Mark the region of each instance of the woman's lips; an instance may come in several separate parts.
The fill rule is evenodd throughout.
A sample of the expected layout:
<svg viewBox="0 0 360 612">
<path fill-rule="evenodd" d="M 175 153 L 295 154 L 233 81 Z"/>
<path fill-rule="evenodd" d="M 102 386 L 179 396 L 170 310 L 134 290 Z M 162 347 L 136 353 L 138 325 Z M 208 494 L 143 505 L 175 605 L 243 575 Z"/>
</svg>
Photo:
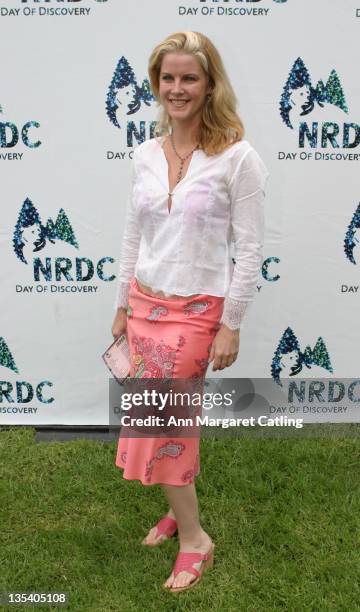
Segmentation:
<svg viewBox="0 0 360 612">
<path fill-rule="evenodd" d="M 181 100 L 169 99 L 170 103 L 174 105 L 174 106 L 178 108 L 183 108 L 181 107 L 185 106 L 188 101 L 189 100 Z"/>
</svg>

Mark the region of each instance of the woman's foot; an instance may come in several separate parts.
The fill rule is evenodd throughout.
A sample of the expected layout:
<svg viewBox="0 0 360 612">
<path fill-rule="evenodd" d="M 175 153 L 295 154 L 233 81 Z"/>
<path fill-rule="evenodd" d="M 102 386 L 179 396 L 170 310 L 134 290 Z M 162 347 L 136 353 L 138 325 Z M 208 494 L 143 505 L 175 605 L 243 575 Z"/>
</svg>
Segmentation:
<svg viewBox="0 0 360 612">
<path fill-rule="evenodd" d="M 161 525 L 163 519 L 157 524 L 160 525 L 160 529 L 156 526 L 151 528 L 147 536 L 143 539 L 142 544 L 149 546 L 156 546 L 165 540 L 169 539 L 175 533 L 177 528 L 175 516 L 172 510 L 168 510 L 170 511 L 165 515 L 164 519 L 172 519 L 166 522 Z"/>
<path fill-rule="evenodd" d="M 192 543 L 184 544 L 180 544 L 180 552 L 193 553 L 208 553 L 213 548 L 213 543 L 209 535 L 202 529 L 198 540 Z M 179 588 L 187 586 L 192 582 L 196 580 L 196 575 L 187 571 L 180 571 L 175 578 L 173 570 L 172 573 L 163 585 L 166 588 Z M 191 564 L 193 568 L 199 571 L 204 561 L 199 561 L 201 562 Z"/>
</svg>

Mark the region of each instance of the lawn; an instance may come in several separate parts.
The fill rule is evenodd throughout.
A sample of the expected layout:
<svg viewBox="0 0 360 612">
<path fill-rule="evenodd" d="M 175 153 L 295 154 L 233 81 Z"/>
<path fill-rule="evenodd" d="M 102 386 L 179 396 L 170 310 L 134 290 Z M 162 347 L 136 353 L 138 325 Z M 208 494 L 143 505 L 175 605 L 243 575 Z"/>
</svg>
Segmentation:
<svg viewBox="0 0 360 612">
<path fill-rule="evenodd" d="M 360 611 L 360 529 L 360 436 L 266 438 L 262 437 L 203 439 L 201 443 L 201 473 L 197 480 L 202 523 L 216 543 L 214 568 L 205 573 L 203 581 L 192 590 L 177 595 L 162 591 L 161 584 L 170 573 L 177 551 L 177 539 L 153 549 L 141 547 L 140 540 L 167 509 L 159 486 L 143 487 L 140 483 L 125 481 L 120 470 L 114 466 L 116 444 L 81 439 L 69 442 L 35 442 L 35 429 L 14 427 L 0 430 L 2 523 L 0 591 L 68 592 L 69 596 L 68 610 L 79 612 L 201 611 L 247 612 Z M 41 610 L 64 609 L 58 606 L 40 606 Z M 32 607 L 22 606 L 15 609 L 28 611 Z"/>
</svg>

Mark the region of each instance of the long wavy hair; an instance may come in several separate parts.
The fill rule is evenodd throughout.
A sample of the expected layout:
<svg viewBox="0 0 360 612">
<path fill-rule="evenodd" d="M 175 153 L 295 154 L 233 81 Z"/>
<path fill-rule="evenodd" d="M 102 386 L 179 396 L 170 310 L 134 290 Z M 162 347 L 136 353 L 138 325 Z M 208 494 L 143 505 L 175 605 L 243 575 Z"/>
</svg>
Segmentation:
<svg viewBox="0 0 360 612">
<path fill-rule="evenodd" d="M 199 138 L 199 145 L 207 155 L 214 155 L 222 152 L 230 145 L 243 139 L 244 133 L 244 126 L 236 110 L 237 102 L 235 94 L 224 67 L 220 54 L 210 40 L 203 33 L 188 31 L 172 34 L 154 48 L 149 59 L 148 69 L 152 90 L 158 103 L 162 107 L 159 119 L 156 126 L 155 135 L 168 135 L 171 131 L 171 118 L 161 103 L 159 93 L 159 78 L 162 61 L 165 54 L 171 52 L 180 52 L 194 55 L 207 75 L 212 92 L 210 96 L 206 98 L 202 113 Z"/>
</svg>

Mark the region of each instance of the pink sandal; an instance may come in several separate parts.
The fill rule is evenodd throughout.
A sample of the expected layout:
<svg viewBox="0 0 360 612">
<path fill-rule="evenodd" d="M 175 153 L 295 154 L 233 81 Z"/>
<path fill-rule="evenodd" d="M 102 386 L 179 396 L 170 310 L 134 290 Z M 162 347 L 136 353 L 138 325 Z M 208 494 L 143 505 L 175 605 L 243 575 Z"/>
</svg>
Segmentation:
<svg viewBox="0 0 360 612">
<path fill-rule="evenodd" d="M 193 587 L 199 583 L 206 568 L 213 566 L 214 558 L 214 550 L 215 546 L 213 543 L 207 553 L 202 553 L 192 552 L 188 553 L 184 552 L 179 552 L 177 556 L 173 571 L 174 579 L 180 572 L 185 571 L 194 575 L 197 577 L 187 585 L 180 587 L 163 587 L 166 589 L 174 593 L 183 591 Z M 193 564 L 203 562 L 199 570 L 193 567 Z"/>
<path fill-rule="evenodd" d="M 177 529 L 177 524 L 176 520 L 168 516 L 165 516 L 160 520 L 156 526 L 157 531 L 156 538 L 160 538 L 160 536 L 164 536 L 156 543 L 148 544 L 143 541 L 142 543 L 147 546 L 153 547 L 157 546 L 162 542 L 170 538 L 176 533 Z"/>
</svg>

